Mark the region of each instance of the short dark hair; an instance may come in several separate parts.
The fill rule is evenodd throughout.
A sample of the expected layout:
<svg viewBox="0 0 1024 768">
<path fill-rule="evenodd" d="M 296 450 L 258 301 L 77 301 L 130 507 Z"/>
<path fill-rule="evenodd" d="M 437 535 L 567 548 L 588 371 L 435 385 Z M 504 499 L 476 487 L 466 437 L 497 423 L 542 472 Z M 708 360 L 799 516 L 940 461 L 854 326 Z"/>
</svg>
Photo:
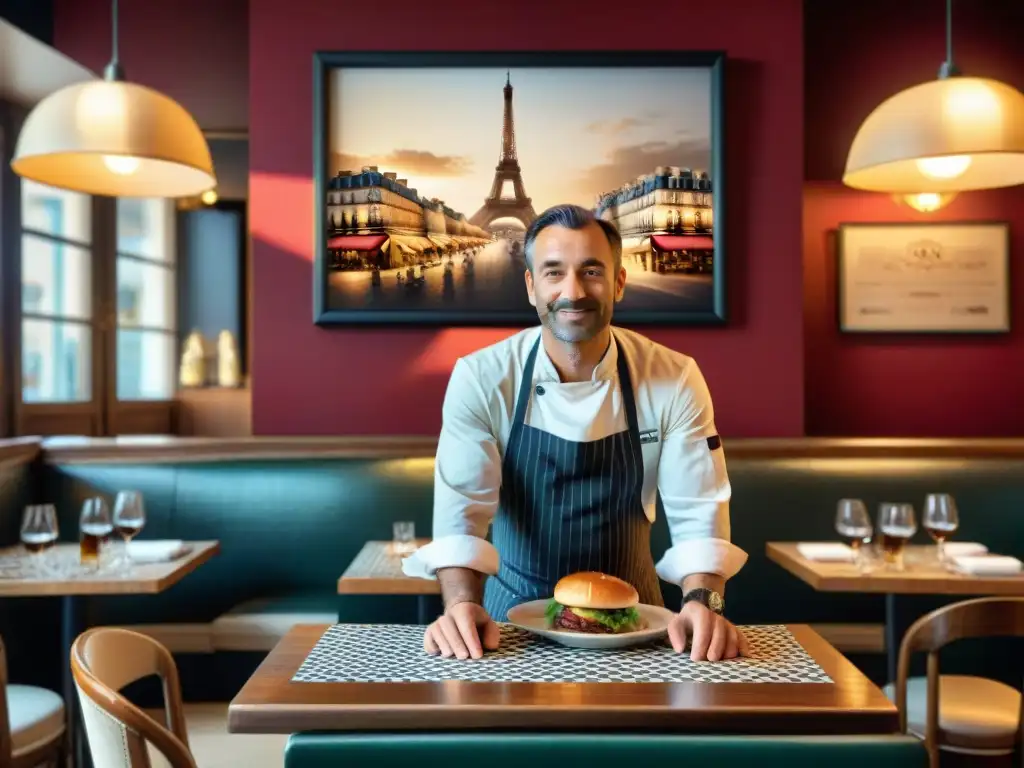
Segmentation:
<svg viewBox="0 0 1024 768">
<path fill-rule="evenodd" d="M 574 230 L 579 230 L 595 222 L 602 230 L 612 250 L 616 271 L 621 266 L 622 242 L 621 236 L 614 224 L 595 215 L 594 212 L 578 205 L 570 204 L 561 204 L 549 208 L 541 213 L 528 227 L 525 234 L 524 249 L 528 268 L 533 272 L 533 249 L 536 239 L 544 229 L 554 226 L 560 226 Z"/>
</svg>

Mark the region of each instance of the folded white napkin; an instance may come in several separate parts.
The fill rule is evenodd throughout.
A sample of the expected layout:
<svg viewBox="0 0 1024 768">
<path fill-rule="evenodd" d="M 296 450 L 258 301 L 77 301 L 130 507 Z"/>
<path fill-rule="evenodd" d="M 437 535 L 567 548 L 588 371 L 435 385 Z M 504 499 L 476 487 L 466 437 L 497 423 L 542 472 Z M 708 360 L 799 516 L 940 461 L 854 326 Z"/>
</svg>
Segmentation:
<svg viewBox="0 0 1024 768">
<path fill-rule="evenodd" d="M 952 558 L 954 563 L 959 570 L 969 575 L 1011 575 L 1020 573 L 1024 565 L 1018 558 L 1007 556 L 985 555 L 987 556 L 961 556 Z"/>
<path fill-rule="evenodd" d="M 805 542 L 797 544 L 797 549 L 800 555 L 809 560 L 828 562 L 852 562 L 855 558 L 855 554 L 852 548 L 840 542 Z"/>
<path fill-rule="evenodd" d="M 134 563 L 150 563 L 165 562 L 173 560 L 188 552 L 190 548 L 181 540 L 146 540 L 131 542 L 128 546 L 129 556 Z"/>
<path fill-rule="evenodd" d="M 972 542 L 947 542 L 945 545 L 945 552 L 948 557 L 953 557 L 983 555 L 988 553 L 988 549 L 984 544 Z"/>
</svg>

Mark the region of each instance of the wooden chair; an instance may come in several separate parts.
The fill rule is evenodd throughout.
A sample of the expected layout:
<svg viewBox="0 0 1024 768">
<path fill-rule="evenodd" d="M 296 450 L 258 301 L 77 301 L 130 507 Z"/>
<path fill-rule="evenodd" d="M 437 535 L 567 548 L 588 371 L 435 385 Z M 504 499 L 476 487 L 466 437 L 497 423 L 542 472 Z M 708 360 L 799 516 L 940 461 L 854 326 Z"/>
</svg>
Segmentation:
<svg viewBox="0 0 1024 768">
<path fill-rule="evenodd" d="M 63 764 L 66 726 L 64 701 L 57 693 L 41 687 L 8 684 L 5 646 L 0 637 L 0 768 L 34 768 L 45 765 L 57 766 Z"/>
<path fill-rule="evenodd" d="M 151 768 L 150 750 L 156 751 L 172 768 L 197 768 L 189 747 L 177 668 L 169 651 L 158 642 L 143 634 L 116 627 L 97 627 L 82 633 L 72 645 L 70 664 L 81 704 L 83 720 L 94 765 L 106 768 Z M 123 697 L 119 691 L 131 683 L 154 674 L 163 682 L 165 726 Z"/>
<path fill-rule="evenodd" d="M 1012 754 L 1016 749 L 1024 759 L 1024 699 L 1019 691 L 998 681 L 976 676 L 939 675 L 939 652 L 944 646 L 961 639 L 995 637 L 1024 636 L 1024 598 L 1005 598 L 991 597 L 961 601 L 936 610 L 918 619 L 908 630 L 900 646 L 896 685 L 886 686 L 886 694 L 895 699 L 899 714 L 900 731 L 910 733 L 924 740 L 932 768 L 938 767 L 940 749 L 965 754 L 993 757 Z M 914 652 L 927 652 L 927 677 L 908 679 L 910 660 Z"/>
</svg>

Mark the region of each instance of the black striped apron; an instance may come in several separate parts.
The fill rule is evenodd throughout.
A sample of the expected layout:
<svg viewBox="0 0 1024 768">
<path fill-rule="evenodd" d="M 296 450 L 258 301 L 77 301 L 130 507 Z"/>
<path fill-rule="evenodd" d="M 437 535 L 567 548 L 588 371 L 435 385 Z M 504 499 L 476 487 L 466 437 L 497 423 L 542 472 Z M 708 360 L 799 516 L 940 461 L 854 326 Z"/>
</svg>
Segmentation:
<svg viewBox="0 0 1024 768">
<path fill-rule="evenodd" d="M 501 556 L 498 574 L 486 580 L 484 606 L 495 621 L 506 621 L 508 609 L 526 601 L 550 598 L 557 580 L 573 572 L 592 570 L 616 576 L 635 585 L 642 603 L 663 606 L 663 599 L 650 548 L 650 524 L 642 504 L 644 469 L 634 394 L 627 362 L 619 344 L 617 369 L 627 421 L 627 430 L 591 442 L 573 442 L 523 423 L 531 396 L 544 396 L 544 385 L 533 386 L 533 375 L 540 339 L 527 357 L 510 432 L 503 459 L 499 507 L 494 521 L 492 541 Z"/>
</svg>

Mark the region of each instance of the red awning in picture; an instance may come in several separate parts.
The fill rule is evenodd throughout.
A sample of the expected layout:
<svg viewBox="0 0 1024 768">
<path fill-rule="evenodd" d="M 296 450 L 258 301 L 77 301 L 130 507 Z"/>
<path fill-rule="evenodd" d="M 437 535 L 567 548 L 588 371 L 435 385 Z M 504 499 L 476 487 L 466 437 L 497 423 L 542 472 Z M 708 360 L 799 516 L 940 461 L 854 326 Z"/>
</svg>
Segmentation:
<svg viewBox="0 0 1024 768">
<path fill-rule="evenodd" d="M 699 235 L 654 235 L 650 238 L 657 249 L 663 251 L 694 250 L 714 250 L 714 241 L 712 237 Z"/>
<path fill-rule="evenodd" d="M 373 251 L 380 249 L 384 242 L 388 239 L 388 235 L 349 235 L 347 236 L 336 236 L 329 239 L 327 245 L 327 249 L 338 250 Z"/>
</svg>

